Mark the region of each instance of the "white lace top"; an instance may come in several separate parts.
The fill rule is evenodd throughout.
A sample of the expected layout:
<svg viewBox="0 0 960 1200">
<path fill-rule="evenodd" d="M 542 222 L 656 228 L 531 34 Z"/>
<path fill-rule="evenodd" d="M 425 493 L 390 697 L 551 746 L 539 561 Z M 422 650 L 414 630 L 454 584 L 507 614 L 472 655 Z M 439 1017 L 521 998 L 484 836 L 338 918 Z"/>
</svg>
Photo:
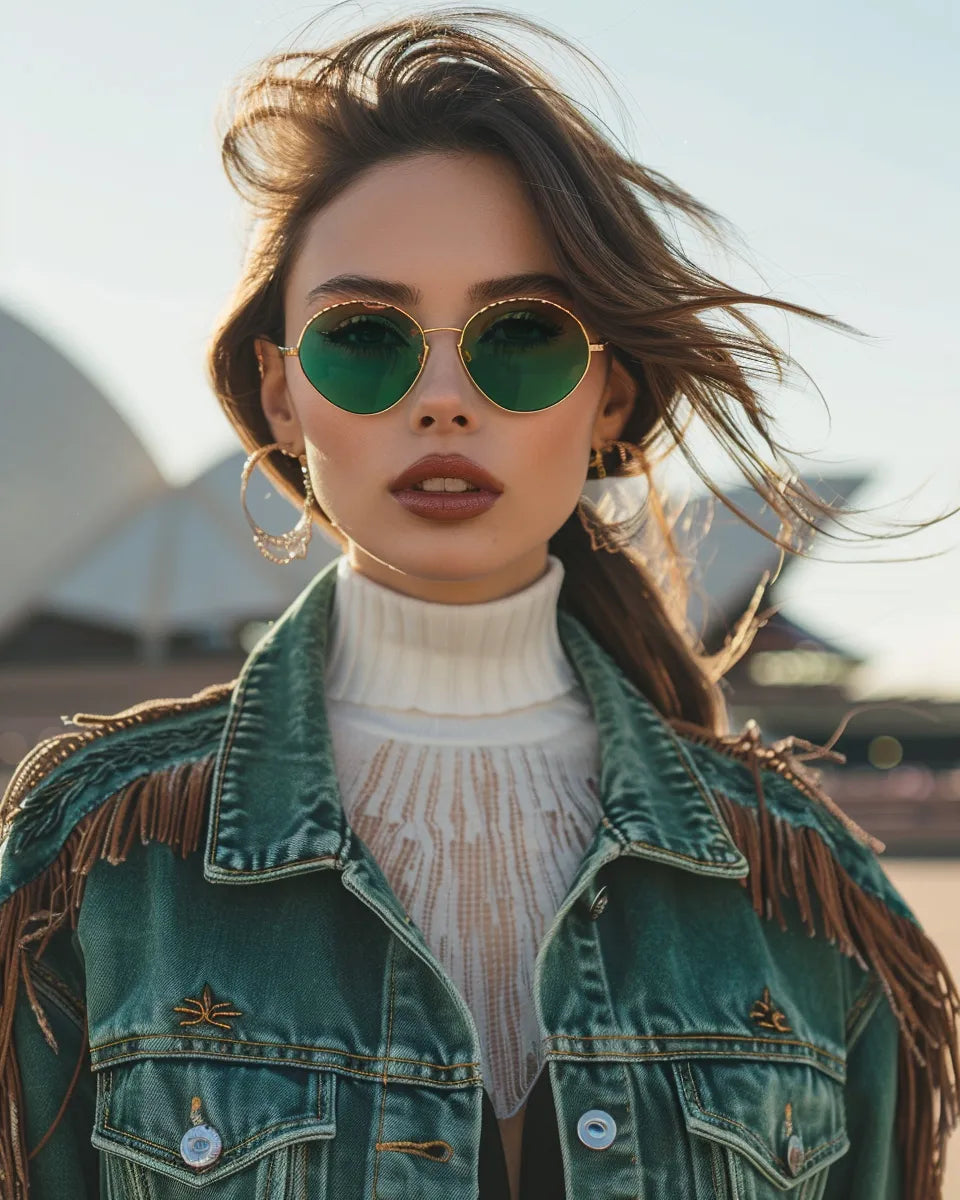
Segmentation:
<svg viewBox="0 0 960 1200">
<path fill-rule="evenodd" d="M 499 1119 L 515 1114 L 540 1072 L 539 1029 L 532 994 L 536 952 L 573 878 L 602 813 L 597 793 L 598 740 L 590 706 L 561 647 L 556 622 L 556 601 L 563 578 L 562 562 L 551 555 L 546 573 L 525 589 L 497 601 L 465 605 L 438 604 L 411 598 L 361 576 L 340 559 L 325 685 L 336 767 L 348 822 L 373 853 L 400 901 L 463 996 L 475 1020 L 481 1044 L 483 1077 Z"/>
</svg>

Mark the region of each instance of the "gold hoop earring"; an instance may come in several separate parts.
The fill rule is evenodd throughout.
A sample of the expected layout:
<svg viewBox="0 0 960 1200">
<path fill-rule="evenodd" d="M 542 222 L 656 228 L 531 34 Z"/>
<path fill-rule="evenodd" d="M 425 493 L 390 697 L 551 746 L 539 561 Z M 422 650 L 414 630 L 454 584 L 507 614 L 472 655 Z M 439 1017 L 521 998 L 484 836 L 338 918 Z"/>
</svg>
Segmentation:
<svg viewBox="0 0 960 1200">
<path fill-rule="evenodd" d="M 591 451 L 589 469 L 596 471 L 596 479 L 603 479 L 607 477 L 604 462 L 604 455 L 616 450 L 620 458 L 620 468 L 626 473 L 631 473 L 630 468 L 638 464 L 642 465 L 644 460 L 642 451 L 632 443 L 619 440 L 611 440 L 600 449 Z"/>
<path fill-rule="evenodd" d="M 297 558 L 305 558 L 313 530 L 312 508 L 314 497 L 305 455 L 298 456 L 276 443 L 259 447 L 248 456 L 243 466 L 241 478 L 241 503 L 245 517 L 253 533 L 253 540 L 259 551 L 272 562 L 283 566 Z M 282 534 L 270 534 L 257 524 L 247 509 L 245 495 L 250 476 L 257 464 L 264 456 L 277 449 L 289 457 L 299 458 L 304 484 L 304 506 L 300 517 L 294 529 Z"/>
<path fill-rule="evenodd" d="M 637 446 L 630 442 L 618 440 L 612 440 L 604 449 L 608 451 L 616 449 L 620 457 L 622 469 L 629 466 L 643 461 L 643 455 Z"/>
</svg>

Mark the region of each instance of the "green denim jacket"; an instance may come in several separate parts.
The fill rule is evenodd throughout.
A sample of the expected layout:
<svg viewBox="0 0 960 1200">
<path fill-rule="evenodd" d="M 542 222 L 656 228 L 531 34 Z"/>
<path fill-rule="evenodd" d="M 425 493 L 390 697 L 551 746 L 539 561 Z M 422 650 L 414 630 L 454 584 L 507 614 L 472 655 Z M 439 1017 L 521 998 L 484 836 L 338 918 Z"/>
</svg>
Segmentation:
<svg viewBox="0 0 960 1200">
<path fill-rule="evenodd" d="M 311 582 L 249 655 L 239 679 L 179 701 L 152 701 L 111 717 L 87 717 L 25 758 L 6 793 L 0 880 L 3 1007 L 0 1023 L 0 1194 L 9 1197 L 133 1200 L 475 1199 L 483 1090 L 477 1030 L 465 1003 L 344 815 L 336 782 L 322 686 L 335 563 Z M 940 1157 L 957 1101 L 946 1060 L 956 1054 L 955 991 L 939 956 L 882 870 L 868 839 L 816 789 L 814 776 L 756 738 L 683 735 L 657 712 L 572 616 L 558 612 L 561 642 L 591 701 L 600 732 L 602 820 L 536 957 L 535 999 L 559 1129 L 567 1197 L 720 1200 L 930 1200 L 939 1193 Z"/>
</svg>

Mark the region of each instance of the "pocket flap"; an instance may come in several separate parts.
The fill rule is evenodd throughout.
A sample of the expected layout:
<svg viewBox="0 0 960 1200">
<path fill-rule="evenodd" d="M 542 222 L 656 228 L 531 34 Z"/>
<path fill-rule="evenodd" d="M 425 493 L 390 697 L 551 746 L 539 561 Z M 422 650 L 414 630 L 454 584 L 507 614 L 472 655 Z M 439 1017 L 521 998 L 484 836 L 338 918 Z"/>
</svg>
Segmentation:
<svg viewBox="0 0 960 1200">
<path fill-rule="evenodd" d="M 335 1073 L 308 1067 L 241 1063 L 233 1059 L 205 1059 L 171 1056 L 134 1059 L 98 1071 L 97 1105 L 92 1144 L 99 1149 L 127 1157 L 154 1170 L 196 1186 L 230 1174 L 288 1142 L 331 1137 L 335 1134 Z M 202 1138 L 186 1156 L 181 1149 L 182 1139 L 194 1129 Z"/>
<path fill-rule="evenodd" d="M 684 1060 L 673 1064 L 686 1125 L 690 1132 L 738 1150 L 762 1175 L 784 1190 L 798 1186 L 812 1174 L 846 1152 L 850 1145 L 846 1130 L 843 1085 L 815 1067 L 805 1063 L 789 1064 L 721 1058 Z"/>
</svg>

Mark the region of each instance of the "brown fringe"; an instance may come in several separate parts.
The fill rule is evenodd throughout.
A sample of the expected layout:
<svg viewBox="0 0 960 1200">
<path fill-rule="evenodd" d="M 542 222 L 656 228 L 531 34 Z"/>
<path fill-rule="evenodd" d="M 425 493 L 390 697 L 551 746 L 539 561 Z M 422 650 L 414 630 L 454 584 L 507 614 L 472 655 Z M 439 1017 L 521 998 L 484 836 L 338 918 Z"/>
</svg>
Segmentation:
<svg viewBox="0 0 960 1200">
<path fill-rule="evenodd" d="M 958 1120 L 960 1065 L 957 1024 L 960 998 L 948 968 L 936 946 L 913 921 L 894 912 L 858 886 L 834 857 L 819 833 L 809 827 L 796 827 L 767 809 L 759 767 L 779 758 L 781 774 L 792 774 L 795 766 L 780 748 L 760 747 L 773 754 L 752 753 L 758 747 L 755 728 L 739 739 L 727 739 L 722 748 L 751 763 L 758 799 L 756 810 L 739 804 L 723 793 L 716 793 L 729 831 L 750 865 L 749 875 L 741 880 L 758 915 L 788 928 L 779 898 L 792 897 L 809 936 L 817 935 L 817 912 L 822 935 L 879 979 L 900 1027 L 896 1136 L 902 1152 L 904 1200 L 942 1200 L 946 1143 Z M 699 729 L 699 741 L 715 741 Z M 868 845 L 875 841 L 854 826 Z M 837 815 L 841 812 L 833 802 L 825 806 Z"/>
<path fill-rule="evenodd" d="M 78 1065 L 56 1118 L 34 1150 L 28 1154 L 21 1117 L 23 1102 L 21 1080 L 13 1044 L 13 1020 L 19 982 L 22 978 L 27 999 L 43 1035 L 55 1054 L 60 1050 L 38 998 L 31 975 L 31 965 L 40 958 L 54 933 L 68 923 L 75 928 L 88 873 L 100 859 L 115 865 L 124 862 L 137 839 L 142 844 L 162 842 L 179 851 L 184 859 L 199 847 L 211 775 L 216 757 L 214 753 L 197 762 L 185 763 L 137 778 L 83 819 L 73 828 L 57 858 L 40 876 L 16 891 L 0 909 L 0 968 L 2 975 L 0 1026 L 0 1187 L 4 1200 L 26 1200 L 29 1193 L 27 1163 L 50 1136 L 63 1114 L 80 1074 Z"/>
<path fill-rule="evenodd" d="M 57 766 L 86 744 L 97 740 L 114 731 L 136 725 L 145 725 L 172 715 L 214 706 L 227 697 L 235 687 L 235 681 L 211 685 L 188 697 L 175 699 L 151 699 L 114 714 L 104 715 L 77 713 L 71 718 L 61 718 L 67 723 L 74 725 L 77 729 L 58 734 L 39 743 L 21 760 L 7 786 L 0 804 L 0 839 L 4 835 L 24 798 L 37 784 Z"/>
<path fill-rule="evenodd" d="M 678 718 L 669 718 L 668 724 L 687 740 L 706 745 L 728 756 L 746 763 L 751 769 L 762 801 L 758 772 L 761 767 L 773 771 L 789 780 L 796 788 L 830 812 L 857 840 L 878 854 L 885 850 L 884 843 L 871 835 L 856 823 L 820 786 L 821 773 L 806 765 L 805 759 L 820 758 L 843 764 L 847 761 L 844 754 L 792 735 L 770 744 L 763 744 L 759 726 L 754 719 L 747 720 L 741 732 L 727 735 L 715 734 L 694 723 Z M 803 759 L 793 752 L 798 746 L 802 751 Z"/>
</svg>

